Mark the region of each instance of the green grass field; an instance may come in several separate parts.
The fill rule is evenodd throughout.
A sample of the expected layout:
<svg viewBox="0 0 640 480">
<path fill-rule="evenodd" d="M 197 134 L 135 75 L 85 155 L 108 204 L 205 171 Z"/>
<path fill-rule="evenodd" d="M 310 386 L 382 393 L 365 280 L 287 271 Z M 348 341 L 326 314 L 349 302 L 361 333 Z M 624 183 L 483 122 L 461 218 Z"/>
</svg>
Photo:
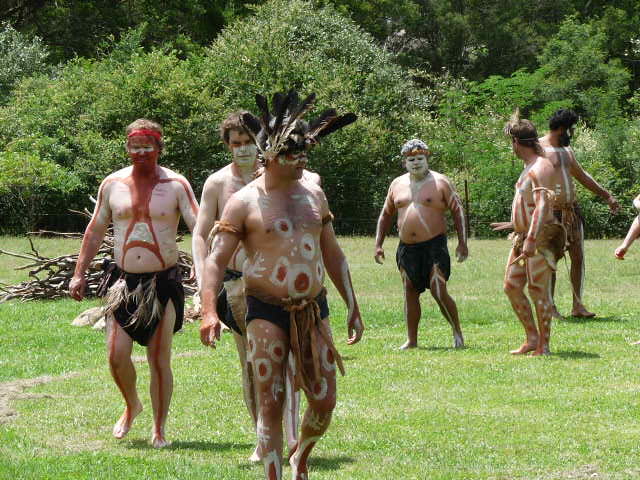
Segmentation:
<svg viewBox="0 0 640 480">
<path fill-rule="evenodd" d="M 387 240 L 387 263 L 381 267 L 372 262 L 373 238 L 342 238 L 366 327 L 364 339 L 353 347 L 346 347 L 345 309 L 333 287 L 329 289 L 335 340 L 344 358 L 348 375 L 338 380 L 338 402 L 331 428 L 315 450 L 309 466 L 311 479 L 617 479 L 640 478 L 639 366 L 640 348 L 629 343 L 640 338 L 639 266 L 640 248 L 636 244 L 623 263 L 612 258 L 618 240 L 587 241 L 587 280 L 584 303 L 599 316 L 589 320 L 568 319 L 553 323 L 550 358 L 512 357 L 507 351 L 519 345 L 525 336 L 500 287 L 509 246 L 508 240 L 471 240 L 469 261 L 454 265 L 449 289 L 458 304 L 467 349 L 453 350 L 451 331 L 428 294 L 424 296 L 419 349 L 401 353 L 396 348 L 405 341 L 401 284 L 393 259 L 397 240 Z M 0 479 L 92 479 L 96 478 L 229 479 L 261 479 L 263 467 L 247 464 L 255 439 L 242 399 L 239 368 L 232 338 L 227 334 L 216 351 L 206 350 L 199 344 L 197 324 L 189 324 L 174 339 L 175 390 L 166 432 L 173 446 L 160 451 L 150 448 L 151 408 L 147 392 L 149 367 L 141 360 L 137 365 L 144 409 L 124 441 L 111 438 L 111 428 L 124 406 L 108 372 L 103 333 L 69 325 L 74 316 L 97 302 L 63 301 L 0 305 L 0 408 L 7 403 L 17 413 L 0 424 Z M 564 314 L 571 310 L 567 269 L 561 262 L 556 303 Z M 76 250 L 78 241 L 37 240 L 41 253 L 51 256 Z M 24 261 L 0 256 L 0 281 L 10 283 L 25 279 L 25 274 L 10 270 Z M 22 238 L 0 237 L 1 249 L 26 252 L 29 244 Z M 144 355 L 137 345 L 134 355 Z"/>
</svg>

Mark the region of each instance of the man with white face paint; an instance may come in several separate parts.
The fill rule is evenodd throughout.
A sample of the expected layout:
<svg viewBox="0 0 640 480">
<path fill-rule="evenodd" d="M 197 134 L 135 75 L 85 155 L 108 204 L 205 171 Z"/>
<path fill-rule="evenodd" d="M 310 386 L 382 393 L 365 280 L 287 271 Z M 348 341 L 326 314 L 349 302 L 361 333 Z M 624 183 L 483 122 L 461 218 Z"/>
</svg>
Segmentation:
<svg viewBox="0 0 640 480">
<path fill-rule="evenodd" d="M 258 171 L 257 148 L 253 139 L 246 131 L 241 122 L 241 115 L 249 113 L 245 111 L 231 113 L 220 126 L 220 136 L 232 154 L 232 162 L 208 177 L 203 189 L 200 209 L 193 236 L 192 249 L 198 284 L 202 285 L 202 266 L 209 252 L 210 242 L 210 235 L 226 204 L 231 196 L 253 180 Z M 246 257 L 244 248 L 240 245 L 231 258 L 225 272 L 223 288 L 218 296 L 217 309 L 221 319 L 233 332 L 241 366 L 244 401 L 256 428 L 257 420 L 253 374 L 250 363 L 246 357 L 246 302 L 241 270 Z M 286 391 L 287 397 L 287 413 L 285 417 L 288 446 L 293 449 L 297 442 L 299 396 L 290 387 Z M 320 177 L 315 173 L 305 171 L 309 180 L 319 183 Z M 250 458 L 251 461 L 260 461 L 258 444 Z"/>
<path fill-rule="evenodd" d="M 405 317 L 408 332 L 407 340 L 399 349 L 417 348 L 418 323 L 421 315 L 420 294 L 428 288 L 444 316 L 452 327 L 455 347 L 459 348 L 465 346 L 459 321 L 456 303 L 447 291 L 446 284 L 450 274 L 450 260 L 447 245 L 445 211 L 451 211 L 458 237 L 456 256 L 459 263 L 468 257 L 467 236 L 462 203 L 449 179 L 443 175 L 429 169 L 428 160 L 430 153 L 426 144 L 417 138 L 404 143 L 401 152 L 407 173 L 394 179 L 390 186 L 377 226 L 375 253 L 375 261 L 382 265 L 385 255 L 382 246 L 396 213 L 400 241 L 396 258 L 403 282 L 405 299 Z"/>
<path fill-rule="evenodd" d="M 553 207 L 554 215 L 565 227 L 567 231 L 568 249 L 571 262 L 571 280 L 573 295 L 573 307 L 570 316 L 586 318 L 595 316 L 595 314 L 587 310 L 582 302 L 585 264 L 584 259 L 584 221 L 578 204 L 573 177 L 586 188 L 606 201 L 613 215 L 618 212 L 619 205 L 616 199 L 604 188 L 600 185 L 585 171 L 577 160 L 572 149 L 569 145 L 578 117 L 576 113 L 568 109 L 560 109 L 553 114 L 549 121 L 550 132 L 539 140 L 547 157 L 561 174 L 561 179 L 556 183 L 555 188 L 556 199 Z M 554 317 L 561 317 L 554 303 Z M 552 295 L 555 288 L 555 272 L 552 281 Z"/>
<path fill-rule="evenodd" d="M 314 102 L 314 94 L 300 103 L 295 92 L 274 95 L 274 110 L 279 113 L 272 117 L 264 97 L 258 96 L 257 103 L 262 110 L 260 135 L 256 138 L 265 166 L 264 174 L 229 198 L 216 228 L 212 250 L 203 267 L 202 290 L 203 317 L 200 329 L 201 340 L 204 345 L 214 345 L 219 336 L 220 320 L 212 293 L 219 287 L 227 264 L 241 242 L 246 251 L 243 273 L 247 298 L 247 325 L 248 355 L 254 372 L 258 406 L 257 435 L 267 480 L 282 479 L 282 424 L 284 401 L 285 368 L 291 356 L 295 367 L 294 387 L 305 391 L 308 407 L 303 419 L 298 443 L 289 460 L 294 480 L 308 479 L 307 460 L 312 448 L 329 426 L 336 399 L 336 369 L 343 370 L 341 359 L 332 340 L 324 280 L 325 268 L 348 307 L 348 344 L 355 344 L 362 336 L 363 326 L 345 257 L 337 242 L 332 226 L 332 216 L 323 190 L 313 183 L 301 181 L 307 160 L 306 149 L 327 134 L 355 120 L 355 116 L 337 116 L 334 109 L 326 112 L 308 126 L 301 118 Z M 256 117 L 242 116 L 249 123 Z"/>
</svg>

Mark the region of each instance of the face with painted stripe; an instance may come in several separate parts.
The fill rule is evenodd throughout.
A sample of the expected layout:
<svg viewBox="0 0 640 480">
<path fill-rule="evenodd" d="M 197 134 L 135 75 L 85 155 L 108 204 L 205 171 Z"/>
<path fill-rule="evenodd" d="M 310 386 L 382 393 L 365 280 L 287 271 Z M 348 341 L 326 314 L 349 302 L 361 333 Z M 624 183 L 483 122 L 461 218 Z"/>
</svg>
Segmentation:
<svg viewBox="0 0 640 480">
<path fill-rule="evenodd" d="M 403 159 L 405 168 L 411 176 L 421 178 L 427 175 L 429 171 L 428 159 L 429 157 L 428 153 L 423 151 L 412 151 L 405 155 Z"/>
</svg>

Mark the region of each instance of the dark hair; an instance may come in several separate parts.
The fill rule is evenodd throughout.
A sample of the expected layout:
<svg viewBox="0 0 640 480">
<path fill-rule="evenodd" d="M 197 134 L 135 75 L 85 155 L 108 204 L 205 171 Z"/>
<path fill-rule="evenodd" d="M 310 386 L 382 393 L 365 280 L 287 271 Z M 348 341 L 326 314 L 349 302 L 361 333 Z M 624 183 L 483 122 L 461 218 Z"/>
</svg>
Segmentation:
<svg viewBox="0 0 640 480">
<path fill-rule="evenodd" d="M 536 128 L 532 122 L 526 119 L 520 119 L 517 123 L 508 125 L 508 134 L 522 145 L 526 147 L 531 148 L 539 155 L 542 155 L 543 151 L 540 145 Z"/>
<path fill-rule="evenodd" d="M 568 131 L 572 126 L 576 124 L 579 118 L 577 114 L 573 110 L 569 109 L 559 109 L 553 114 L 549 120 L 549 126 L 550 130 L 555 130 L 561 127 L 565 127 Z"/>
<path fill-rule="evenodd" d="M 240 111 L 230 113 L 221 124 L 219 128 L 220 136 L 225 144 L 225 145 L 229 146 L 229 138 L 231 130 L 235 130 L 242 133 L 246 132 L 246 130 L 242 124 L 241 117 L 243 114 L 248 113 L 245 109 Z"/>
</svg>

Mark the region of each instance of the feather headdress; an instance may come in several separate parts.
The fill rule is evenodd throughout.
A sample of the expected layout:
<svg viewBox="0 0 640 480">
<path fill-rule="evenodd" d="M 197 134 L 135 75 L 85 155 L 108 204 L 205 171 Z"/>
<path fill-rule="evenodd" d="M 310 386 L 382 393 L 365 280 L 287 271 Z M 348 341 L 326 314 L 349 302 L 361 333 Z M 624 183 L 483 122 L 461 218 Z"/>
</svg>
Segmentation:
<svg viewBox="0 0 640 480">
<path fill-rule="evenodd" d="M 520 124 L 520 111 L 518 107 L 517 107 L 511 116 L 508 122 L 505 126 L 503 130 L 506 136 L 507 135 L 512 136 L 512 129 Z"/>
<path fill-rule="evenodd" d="M 276 155 L 282 153 L 306 150 L 319 143 L 320 139 L 354 122 L 358 117 L 352 113 L 338 115 L 335 109 L 328 109 L 321 113 L 319 117 L 308 123 L 302 118 L 313 108 L 316 98 L 315 92 L 311 94 L 301 101 L 296 91 L 291 90 L 287 93 L 276 92 L 272 98 L 270 111 L 267 98 L 261 95 L 256 95 L 256 104 L 261 114 L 258 118 L 249 113 L 243 114 L 241 118 L 243 125 L 256 144 L 260 155 L 265 158 L 266 154 Z"/>
</svg>

